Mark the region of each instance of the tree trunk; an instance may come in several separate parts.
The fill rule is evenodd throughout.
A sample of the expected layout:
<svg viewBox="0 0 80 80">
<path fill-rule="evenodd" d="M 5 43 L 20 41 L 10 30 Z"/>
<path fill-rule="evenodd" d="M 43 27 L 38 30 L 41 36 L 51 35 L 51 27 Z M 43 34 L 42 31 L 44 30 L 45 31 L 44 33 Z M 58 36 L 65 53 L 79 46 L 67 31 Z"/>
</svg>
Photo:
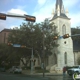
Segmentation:
<svg viewBox="0 0 80 80">
<path fill-rule="evenodd" d="M 27 67 L 28 63 L 30 59 L 30 57 L 26 58 L 25 57 L 25 61 L 24 63 L 23 57 L 21 60 L 24 66 Z"/>
</svg>

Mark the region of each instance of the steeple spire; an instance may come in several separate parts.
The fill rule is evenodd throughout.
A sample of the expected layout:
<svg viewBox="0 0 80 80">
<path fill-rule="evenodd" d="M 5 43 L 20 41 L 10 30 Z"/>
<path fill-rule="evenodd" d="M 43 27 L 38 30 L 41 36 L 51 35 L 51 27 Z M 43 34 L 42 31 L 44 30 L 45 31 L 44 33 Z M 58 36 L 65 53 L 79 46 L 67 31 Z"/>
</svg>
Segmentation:
<svg viewBox="0 0 80 80">
<path fill-rule="evenodd" d="M 60 9 L 60 13 L 63 13 L 64 9 L 64 8 L 62 0 L 56 0 L 56 10 L 58 9 L 58 5 Z"/>
<path fill-rule="evenodd" d="M 64 18 L 69 19 L 68 16 L 68 12 L 66 12 L 64 8 L 63 1 L 61 0 L 56 0 L 55 9 L 54 16 L 53 14 L 52 20 L 58 17 L 60 17 Z"/>
</svg>

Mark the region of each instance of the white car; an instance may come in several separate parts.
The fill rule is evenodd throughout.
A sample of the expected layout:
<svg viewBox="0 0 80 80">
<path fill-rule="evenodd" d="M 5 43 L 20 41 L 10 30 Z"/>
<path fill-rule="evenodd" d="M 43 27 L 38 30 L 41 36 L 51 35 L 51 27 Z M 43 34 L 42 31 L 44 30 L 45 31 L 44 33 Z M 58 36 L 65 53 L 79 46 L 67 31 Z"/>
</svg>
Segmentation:
<svg viewBox="0 0 80 80">
<path fill-rule="evenodd" d="M 22 73 L 22 69 L 18 66 L 12 66 L 11 70 L 10 68 L 10 73 Z"/>
</svg>

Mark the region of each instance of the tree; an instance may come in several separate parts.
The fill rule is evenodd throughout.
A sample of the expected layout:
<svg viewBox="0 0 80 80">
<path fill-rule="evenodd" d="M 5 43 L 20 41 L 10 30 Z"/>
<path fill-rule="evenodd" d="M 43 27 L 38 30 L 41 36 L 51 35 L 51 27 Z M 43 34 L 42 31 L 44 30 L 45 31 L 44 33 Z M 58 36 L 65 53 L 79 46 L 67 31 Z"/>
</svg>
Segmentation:
<svg viewBox="0 0 80 80">
<path fill-rule="evenodd" d="M 74 36 L 72 37 L 73 43 L 73 48 L 74 50 L 79 52 L 80 50 L 80 35 L 76 36 Z M 72 35 L 79 34 L 80 34 L 80 27 L 75 27 L 77 28 L 73 28 L 71 29 Z M 80 57 L 77 57 L 77 61 L 79 65 L 80 63 Z"/>
<path fill-rule="evenodd" d="M 79 46 L 80 47 L 79 43 L 80 45 L 80 35 L 77 36 L 73 36 L 72 38 L 73 42 L 73 46 L 76 48 L 78 49 L 76 50 L 80 50 Z M 78 26 L 77 28 L 73 28 L 71 29 L 72 35 L 79 34 L 80 34 L 80 28 Z"/>
<path fill-rule="evenodd" d="M 23 22 L 21 26 L 20 24 L 20 29 L 16 30 L 13 30 L 9 36 L 8 41 L 10 41 L 14 44 L 19 44 L 27 46 L 27 48 L 18 48 L 17 48 L 14 50 L 18 52 L 17 56 L 18 54 L 18 58 L 19 56 L 21 60 L 22 57 L 25 57 L 27 61 L 28 57 L 30 61 L 31 51 L 31 49 L 27 49 L 29 48 L 33 48 L 34 54 L 34 55 L 39 57 L 40 61 L 41 59 L 41 58 L 43 55 L 43 39 L 44 37 L 44 42 L 45 52 L 46 56 L 45 54 L 46 57 L 50 55 L 52 53 L 51 50 L 56 46 L 57 48 L 58 44 L 57 45 L 53 39 L 54 36 L 59 34 L 55 33 L 53 33 L 54 31 L 57 27 L 52 25 L 54 25 L 54 23 L 49 23 L 48 19 L 47 18 L 44 22 L 40 23 L 33 24 L 32 22 L 24 23 Z"/>
<path fill-rule="evenodd" d="M 7 64 L 9 61 L 8 56 L 10 55 L 9 48 L 6 44 L 2 43 L 1 45 L 0 43 L 0 66 L 2 66 L 3 64 L 2 64 L 4 61 L 4 65 L 7 65 Z"/>
</svg>

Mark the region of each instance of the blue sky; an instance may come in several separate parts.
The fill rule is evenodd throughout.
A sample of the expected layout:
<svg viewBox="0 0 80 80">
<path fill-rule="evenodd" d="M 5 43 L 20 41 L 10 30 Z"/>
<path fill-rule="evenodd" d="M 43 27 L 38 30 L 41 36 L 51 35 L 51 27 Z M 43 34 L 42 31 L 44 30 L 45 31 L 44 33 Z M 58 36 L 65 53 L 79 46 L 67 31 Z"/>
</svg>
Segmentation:
<svg viewBox="0 0 80 80">
<path fill-rule="evenodd" d="M 0 12 L 11 14 L 10 13 L 22 14 L 20 15 L 26 14 L 36 16 L 36 22 L 42 22 L 45 18 L 49 18 L 53 15 L 51 14 L 53 9 L 55 9 L 55 6 L 56 0 L 0 0 Z M 80 26 L 80 4 L 79 6 L 80 0 L 63 0 L 64 6 L 66 10 L 67 8 L 69 12 L 69 16 L 71 19 L 71 27 L 73 27 Z M 7 17 L 7 20 L 6 21 L 0 20 L 0 31 L 5 28 L 11 28 L 19 26 L 17 27 L 19 27 L 20 24 L 22 24 L 22 22 L 27 22 L 21 19 L 13 18 L 11 18 Z"/>
</svg>

